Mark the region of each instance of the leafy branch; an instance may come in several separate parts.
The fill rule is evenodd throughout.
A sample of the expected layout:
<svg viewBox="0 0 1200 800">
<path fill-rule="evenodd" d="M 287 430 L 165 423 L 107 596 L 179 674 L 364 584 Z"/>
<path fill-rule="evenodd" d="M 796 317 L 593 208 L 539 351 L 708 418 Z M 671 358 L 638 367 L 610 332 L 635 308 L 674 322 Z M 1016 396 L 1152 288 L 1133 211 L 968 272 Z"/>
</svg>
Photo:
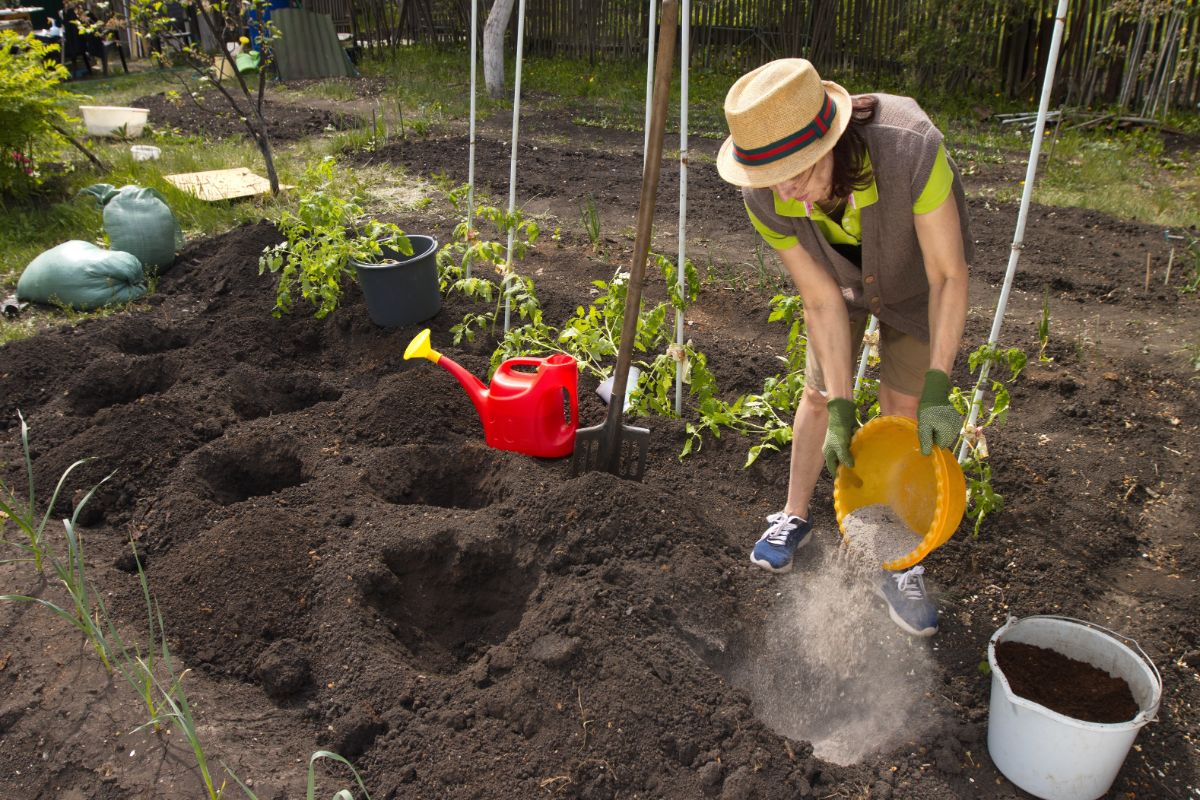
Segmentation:
<svg viewBox="0 0 1200 800">
<path fill-rule="evenodd" d="M 764 451 L 781 451 L 792 443 L 792 421 L 804 389 L 804 369 L 807 359 L 807 338 L 804 331 L 802 302 L 797 295 L 777 294 L 770 302 L 769 322 L 782 322 L 788 329 L 785 352 L 780 358 L 785 366 L 785 372 L 767 378 L 760 393 L 743 395 L 730 402 L 709 395 L 700 405 L 698 422 L 686 425 L 688 440 L 680 457 L 700 450 L 706 433 L 718 439 L 723 428 L 758 441 L 749 450 L 744 467 L 751 466 Z"/>
<path fill-rule="evenodd" d="M 985 430 L 1006 420 L 1010 408 L 1011 396 L 1006 383 L 1014 383 L 1025 368 L 1028 360 L 1026 354 L 1018 348 L 1002 348 L 995 344 L 985 343 L 969 355 L 968 364 L 971 371 L 976 372 L 986 364 L 991 367 L 1008 368 L 1007 380 L 991 379 L 981 401 L 986 407 L 986 412 L 980 415 L 972 428 L 964 427 L 960 441 L 967 444 L 967 456 L 961 464 L 967 484 L 967 518 L 973 522 L 973 536 L 978 536 L 985 517 L 1003 510 L 1004 498 L 994 489 Z M 955 386 L 950 398 L 957 411 L 964 416 L 969 415 L 972 396 Z"/>
<path fill-rule="evenodd" d="M 454 345 L 464 341 L 473 342 L 480 331 L 486 330 L 494 334 L 500 308 L 506 295 L 521 319 L 540 325 L 541 311 L 532 280 L 516 273 L 513 263 L 524 258 L 540 236 L 540 229 L 536 222 L 525 217 L 519 209 L 510 213 L 491 204 L 476 208 L 475 217 L 489 223 L 496 235 L 496 239 L 483 239 L 475 228 L 466 221 L 460 222 L 455 228 L 452 240 L 439 251 L 436 257 L 441 288 L 447 294 L 457 292 L 473 301 L 494 306 L 491 310 L 483 312 L 468 312 L 460 323 L 450 327 Z M 457 206 L 466 187 L 460 187 L 450 192 L 450 200 Z M 478 267 L 487 267 L 499 278 L 494 280 L 485 273 L 480 275 Z M 512 257 L 510 261 L 507 245 L 499 240 L 507 237 L 512 238 Z"/>
</svg>

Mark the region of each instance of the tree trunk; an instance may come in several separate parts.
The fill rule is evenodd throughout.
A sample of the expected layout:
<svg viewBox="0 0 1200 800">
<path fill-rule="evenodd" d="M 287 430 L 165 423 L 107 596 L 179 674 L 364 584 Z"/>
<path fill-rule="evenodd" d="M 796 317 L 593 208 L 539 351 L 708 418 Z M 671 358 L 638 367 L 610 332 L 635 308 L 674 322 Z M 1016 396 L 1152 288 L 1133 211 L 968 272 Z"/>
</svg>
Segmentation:
<svg viewBox="0 0 1200 800">
<path fill-rule="evenodd" d="M 483 33 L 483 58 L 485 82 L 489 95 L 494 98 L 501 98 L 505 93 L 504 44 L 505 32 L 516 0 L 496 0 L 487 18 Z"/>
<path fill-rule="evenodd" d="M 259 131 L 256 137 L 256 143 L 264 159 L 271 196 L 277 196 L 280 191 L 280 184 L 273 157 L 273 150 L 268 137 L 265 120 L 260 115 L 256 115 Z"/>
</svg>

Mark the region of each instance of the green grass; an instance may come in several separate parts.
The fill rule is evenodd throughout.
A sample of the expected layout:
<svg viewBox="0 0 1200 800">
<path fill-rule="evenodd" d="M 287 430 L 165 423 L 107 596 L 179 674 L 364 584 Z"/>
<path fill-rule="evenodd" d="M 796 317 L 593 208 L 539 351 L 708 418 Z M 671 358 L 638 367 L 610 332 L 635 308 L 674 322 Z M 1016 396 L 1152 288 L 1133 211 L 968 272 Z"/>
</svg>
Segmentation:
<svg viewBox="0 0 1200 800">
<path fill-rule="evenodd" d="M 332 100 L 343 101 L 355 100 L 359 95 L 353 79 L 339 78 L 317 81 L 300 88 L 279 87 L 288 94 Z"/>
<path fill-rule="evenodd" d="M 645 108 L 645 61 L 588 64 L 586 60 L 531 58 L 524 63 L 522 86 L 537 98 L 537 105 L 547 110 L 564 105 L 573 112 L 577 123 L 635 131 L 644 130 Z M 738 75 L 718 70 L 694 70 L 689 74 L 689 128 L 694 134 L 722 138 L 727 134 L 722 110 L 724 96 Z M 680 87 L 679 75 L 676 68 L 668 107 L 668 126 L 678 130 Z"/>
<path fill-rule="evenodd" d="M 1115 133 L 1104 131 L 1061 131 L 1054 143 L 1052 129 L 1048 127 L 1041 149 L 1041 158 L 1033 200 L 1046 205 L 1091 208 L 1121 218 L 1172 227 L 1200 226 L 1200 164 L 1195 150 L 1165 154 L 1161 137 L 1149 130 Z M 999 187 L 989 197 L 1015 203 L 1024 191 L 1022 181 L 1030 147 L 1029 132 L 953 122 L 944 125 L 949 147 L 961 170 L 972 171 L 972 162 L 983 164 L 1014 163 L 1017 168 L 1008 170 L 1017 177 L 1008 185 Z"/>
<path fill-rule="evenodd" d="M 1194 153 L 1170 156 L 1163 154 L 1160 138 L 1146 134 L 1100 137 L 1071 132 L 1060 136 L 1049 164 L 1043 163 L 1043 172 L 1035 191 L 1035 199 L 1048 205 L 1089 207 L 1117 216 L 1170 227 L 1200 226 L 1200 162 Z"/>
<path fill-rule="evenodd" d="M 10 204 L 0 216 L 0 237 L 6 244 L 0 267 L 0 284 L 12 284 L 30 260 L 42 251 L 70 239 L 103 242 L 101 210 L 90 198 L 76 198 L 78 190 L 95 183 L 109 183 L 117 186 L 135 184 L 153 188 L 162 192 L 189 238 L 227 229 L 242 222 L 272 216 L 277 202 L 268 198 L 253 202 L 207 203 L 179 190 L 163 178 L 166 174 L 243 166 L 248 166 L 259 174 L 264 174 L 261 157 L 255 147 L 243 139 L 233 138 L 204 144 L 195 139 L 167 135 L 142 138 L 143 143 L 152 142 L 162 150 L 162 157 L 155 161 L 135 162 L 130 153 L 130 142 L 88 139 L 88 146 L 112 168 L 102 176 L 83 164 L 68 175 L 55 193 L 30 203 Z M 300 171 L 299 166 L 286 152 L 277 155 L 277 165 L 283 181 Z"/>
<path fill-rule="evenodd" d="M 153 68 L 146 62 L 132 62 L 133 71 L 129 73 L 119 73 L 111 69 L 108 77 L 91 79 L 81 82 L 69 82 L 65 87 L 78 97 L 78 103 L 82 105 L 129 105 L 131 101 L 137 98 L 171 89 L 180 90 L 180 84 L 177 76 L 191 74 L 181 68 L 166 70 Z"/>
<path fill-rule="evenodd" d="M 388 79 L 389 84 L 381 104 L 392 114 L 398 102 L 402 103 L 406 121 L 424 119 L 443 121 L 450 118 L 467 118 L 469 114 L 470 92 L 469 51 L 438 49 L 423 45 L 414 45 L 401 50 L 385 52 L 360 64 L 360 70 L 364 76 Z M 484 83 L 481 52 L 477 68 L 477 114 L 483 119 L 503 104 L 488 98 Z"/>
</svg>

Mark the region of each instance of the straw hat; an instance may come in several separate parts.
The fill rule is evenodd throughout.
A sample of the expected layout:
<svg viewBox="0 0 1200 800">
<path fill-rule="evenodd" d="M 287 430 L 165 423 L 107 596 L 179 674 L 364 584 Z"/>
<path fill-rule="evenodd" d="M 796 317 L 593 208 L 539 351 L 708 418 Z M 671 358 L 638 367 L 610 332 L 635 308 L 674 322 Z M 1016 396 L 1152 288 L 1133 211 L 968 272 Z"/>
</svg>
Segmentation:
<svg viewBox="0 0 1200 800">
<path fill-rule="evenodd" d="M 739 186 L 761 188 L 780 183 L 806 170 L 832 149 L 848 125 L 851 114 L 851 98 L 847 91 L 836 83 L 821 80 L 813 65 L 805 59 L 791 58 L 769 62 L 739 78 L 727 93 L 724 109 L 731 135 L 722 145 L 717 158 L 718 171 L 724 180 Z"/>
</svg>

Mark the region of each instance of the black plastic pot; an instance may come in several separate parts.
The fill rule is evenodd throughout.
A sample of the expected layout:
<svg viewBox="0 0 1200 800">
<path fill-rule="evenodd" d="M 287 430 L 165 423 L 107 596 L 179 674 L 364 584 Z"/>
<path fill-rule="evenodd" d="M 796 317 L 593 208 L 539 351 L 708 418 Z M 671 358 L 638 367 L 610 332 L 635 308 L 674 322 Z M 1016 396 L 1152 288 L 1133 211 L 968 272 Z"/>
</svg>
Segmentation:
<svg viewBox="0 0 1200 800">
<path fill-rule="evenodd" d="M 384 244 L 381 261 L 369 263 L 351 259 L 367 303 L 369 317 L 374 323 L 383 327 L 399 327 L 427 320 L 437 314 L 441 305 L 436 260 L 438 242 L 434 237 L 422 235 L 408 235 L 413 251 L 411 256 L 404 255 Z"/>
</svg>

